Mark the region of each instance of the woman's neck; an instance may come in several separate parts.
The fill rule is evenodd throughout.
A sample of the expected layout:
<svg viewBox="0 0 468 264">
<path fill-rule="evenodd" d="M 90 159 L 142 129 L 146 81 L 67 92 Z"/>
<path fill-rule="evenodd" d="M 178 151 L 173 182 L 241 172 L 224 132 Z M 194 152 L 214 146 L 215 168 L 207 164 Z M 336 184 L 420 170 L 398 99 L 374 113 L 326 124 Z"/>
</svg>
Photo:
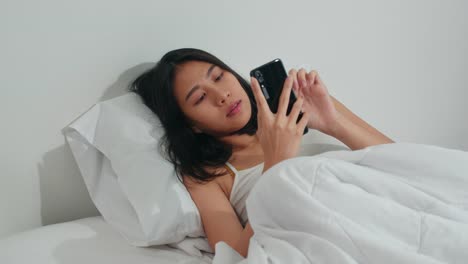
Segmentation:
<svg viewBox="0 0 468 264">
<path fill-rule="evenodd" d="M 234 135 L 225 137 L 220 139 L 220 140 L 233 146 L 233 152 L 241 151 L 252 147 L 257 145 L 259 143 L 257 135 L 251 135 L 245 134 L 243 135 Z"/>
<path fill-rule="evenodd" d="M 233 151 L 229 161 L 234 167 L 238 170 L 249 168 L 258 164 L 264 160 L 264 153 L 257 136 L 255 135 L 251 136 L 247 135 L 238 135 L 238 136 L 230 138 L 229 143 L 233 145 Z"/>
</svg>

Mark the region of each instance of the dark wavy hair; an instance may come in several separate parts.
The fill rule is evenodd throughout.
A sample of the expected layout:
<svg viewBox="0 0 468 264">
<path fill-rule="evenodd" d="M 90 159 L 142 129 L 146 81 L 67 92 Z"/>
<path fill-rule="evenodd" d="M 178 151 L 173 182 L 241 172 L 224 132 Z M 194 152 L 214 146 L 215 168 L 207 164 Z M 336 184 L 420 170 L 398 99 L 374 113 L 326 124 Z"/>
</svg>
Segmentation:
<svg viewBox="0 0 468 264">
<path fill-rule="evenodd" d="M 257 109 L 254 96 L 249 83 L 237 73 L 214 55 L 202 50 L 190 48 L 173 50 L 165 54 L 156 65 L 139 76 L 130 84 L 129 90 L 138 94 L 146 106 L 157 115 L 164 129 L 164 134 L 160 141 L 159 150 L 174 166 L 178 179 L 182 182 L 180 175 L 190 176 L 200 183 L 209 181 L 228 172 L 228 168 L 224 165 L 232 155 L 232 146 L 222 142 L 215 137 L 204 133 L 195 133 L 192 129 L 189 121 L 183 113 L 175 98 L 173 85 L 177 66 L 188 61 L 201 61 L 213 64 L 233 74 L 246 92 L 250 101 L 252 111 L 251 118 L 245 126 L 231 134 L 243 134 L 254 135 L 257 130 Z M 213 171 L 206 168 L 216 169 L 225 168 L 219 174 Z"/>
</svg>

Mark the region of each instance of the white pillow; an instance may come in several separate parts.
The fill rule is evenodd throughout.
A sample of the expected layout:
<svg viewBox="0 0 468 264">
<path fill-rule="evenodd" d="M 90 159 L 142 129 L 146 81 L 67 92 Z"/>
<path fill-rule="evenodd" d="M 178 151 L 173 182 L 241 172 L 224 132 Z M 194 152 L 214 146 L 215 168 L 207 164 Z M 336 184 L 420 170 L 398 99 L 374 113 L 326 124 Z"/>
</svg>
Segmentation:
<svg viewBox="0 0 468 264">
<path fill-rule="evenodd" d="M 174 243 L 182 240 L 187 236 L 194 237 L 205 236 L 198 211 L 185 186 L 177 178 L 172 164 L 166 161 L 158 152 L 158 141 L 163 134 L 163 130 L 158 119 L 142 102 L 138 95 L 131 93 L 98 103 L 64 129 L 64 134 L 79 167 L 92 200 L 106 221 L 119 231 L 130 243 L 136 246 L 147 246 Z"/>
</svg>

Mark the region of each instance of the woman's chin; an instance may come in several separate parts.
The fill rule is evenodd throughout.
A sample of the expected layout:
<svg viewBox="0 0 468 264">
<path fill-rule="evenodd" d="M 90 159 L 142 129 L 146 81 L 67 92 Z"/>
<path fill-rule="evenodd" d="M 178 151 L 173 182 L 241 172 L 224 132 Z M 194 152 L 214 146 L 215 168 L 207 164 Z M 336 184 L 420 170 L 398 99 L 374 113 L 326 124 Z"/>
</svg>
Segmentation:
<svg viewBox="0 0 468 264">
<path fill-rule="evenodd" d="M 232 131 L 233 131 L 232 134 L 242 134 L 242 130 L 248 128 L 249 123 L 250 119 L 250 115 L 239 120 L 235 120 L 238 121 L 235 123 L 238 123 Z"/>
</svg>

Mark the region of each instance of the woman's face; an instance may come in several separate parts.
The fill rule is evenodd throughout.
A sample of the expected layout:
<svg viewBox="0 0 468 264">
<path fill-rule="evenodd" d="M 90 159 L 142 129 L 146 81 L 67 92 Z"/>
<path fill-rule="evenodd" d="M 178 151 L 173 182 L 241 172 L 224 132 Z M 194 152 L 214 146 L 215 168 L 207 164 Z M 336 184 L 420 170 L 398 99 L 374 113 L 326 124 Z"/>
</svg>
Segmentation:
<svg viewBox="0 0 468 264">
<path fill-rule="evenodd" d="M 203 132 L 215 136 L 226 136 L 244 127 L 250 119 L 252 113 L 249 98 L 247 94 L 233 74 L 213 64 L 199 61 L 189 61 L 178 66 L 176 72 L 174 83 L 174 92 L 177 102 L 185 115 L 190 121 L 195 132 Z"/>
<path fill-rule="evenodd" d="M 176 71 L 174 83 L 174 93 L 177 101 L 184 114 L 190 121 L 195 132 L 203 132 L 215 136 L 226 136 L 244 127 L 250 119 L 251 115 L 251 107 L 248 95 L 242 87 L 234 75 L 218 66 L 206 62 L 196 61 L 189 61 L 178 66 Z M 235 104 L 240 101 L 240 104 L 235 108 L 234 112 L 230 111 Z"/>
</svg>

